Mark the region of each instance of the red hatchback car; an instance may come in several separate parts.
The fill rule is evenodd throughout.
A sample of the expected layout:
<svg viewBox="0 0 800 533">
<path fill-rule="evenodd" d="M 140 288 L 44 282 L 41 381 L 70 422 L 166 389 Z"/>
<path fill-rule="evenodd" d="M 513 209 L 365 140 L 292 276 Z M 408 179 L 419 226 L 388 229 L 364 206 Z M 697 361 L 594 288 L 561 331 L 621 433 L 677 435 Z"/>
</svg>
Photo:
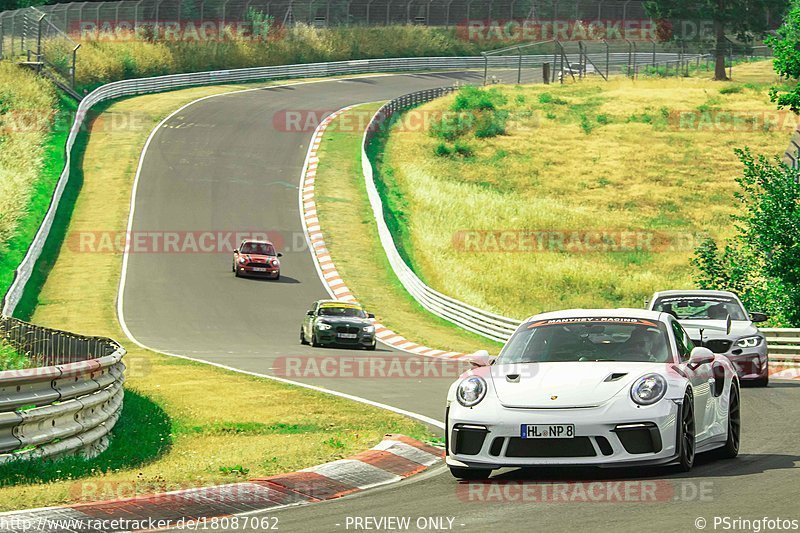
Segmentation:
<svg viewBox="0 0 800 533">
<path fill-rule="evenodd" d="M 238 249 L 234 250 L 232 269 L 236 277 L 245 276 L 261 276 L 268 277 L 278 280 L 280 277 L 280 262 L 278 258 L 283 256 L 281 253 L 276 252 L 274 245 L 269 241 L 243 240 Z"/>
</svg>

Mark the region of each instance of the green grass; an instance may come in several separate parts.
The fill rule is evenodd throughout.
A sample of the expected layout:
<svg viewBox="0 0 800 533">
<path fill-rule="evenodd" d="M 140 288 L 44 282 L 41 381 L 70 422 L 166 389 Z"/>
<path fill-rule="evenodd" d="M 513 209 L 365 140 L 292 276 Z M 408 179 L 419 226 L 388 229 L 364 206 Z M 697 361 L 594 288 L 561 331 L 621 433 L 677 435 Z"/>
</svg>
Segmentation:
<svg viewBox="0 0 800 533">
<path fill-rule="evenodd" d="M 27 367 L 29 363 L 28 357 L 23 354 L 21 354 L 10 345 L 0 340 L 0 371 L 21 369 Z"/>
<path fill-rule="evenodd" d="M 487 339 L 464 331 L 450 323 L 429 313 L 412 298 L 394 275 L 379 240 L 361 169 L 361 147 L 362 133 L 339 125 L 359 123 L 350 116 L 360 117 L 371 114 L 378 108 L 379 104 L 368 104 L 344 113 L 333 122 L 326 131 L 318 154 L 320 159 L 315 181 L 318 215 L 330 253 L 339 273 L 357 299 L 376 315 L 379 322 L 408 339 L 436 349 L 469 352 L 485 348 L 496 353 L 500 345 Z M 397 207 L 403 203 L 403 197 L 391 196 L 392 209 L 385 213 L 393 216 L 386 221 L 394 231 L 404 226 L 403 214 Z M 384 196 L 395 190 L 388 177 L 381 175 L 377 180 L 377 185 Z M 379 132 L 378 139 L 368 149 L 373 153 L 382 141 Z M 401 240 L 396 239 L 402 255 L 404 251 Z"/>
<path fill-rule="evenodd" d="M 480 140 L 471 130 L 458 137 L 474 151 L 470 157 L 458 157 L 441 149 L 442 139 L 426 132 L 391 133 L 384 149 L 376 152 L 388 221 L 403 254 L 417 274 L 431 287 L 476 306 L 520 319 L 545 309 L 638 306 L 655 290 L 693 287 L 692 268 L 689 263 L 695 245 L 705 234 L 723 238 L 731 233 L 730 215 L 735 212 L 735 176 L 742 171 L 732 149 L 748 145 L 754 152 L 777 156 L 785 151 L 791 131 L 786 127 L 762 127 L 763 117 L 775 113 L 767 92 L 773 80 L 768 62 L 740 64 L 734 67 L 735 85 L 698 78 L 623 79 L 552 86 L 500 86 L 496 89 L 507 97 L 498 110 L 509 113 L 507 133 Z M 544 247 L 517 251 L 499 248 L 486 239 L 468 250 L 458 242 L 461 235 L 476 235 L 475 231 L 527 232 L 534 237 L 544 235 Z M 581 249 L 579 240 L 592 230 L 618 237 L 625 231 L 638 232 L 645 244 L 614 251 Z M 753 118 L 738 129 L 714 125 L 721 113 L 751 113 Z M 419 112 L 435 115 L 456 105 L 454 95 L 422 106 Z M 573 240 L 570 249 L 548 244 L 548 234 Z"/>
</svg>

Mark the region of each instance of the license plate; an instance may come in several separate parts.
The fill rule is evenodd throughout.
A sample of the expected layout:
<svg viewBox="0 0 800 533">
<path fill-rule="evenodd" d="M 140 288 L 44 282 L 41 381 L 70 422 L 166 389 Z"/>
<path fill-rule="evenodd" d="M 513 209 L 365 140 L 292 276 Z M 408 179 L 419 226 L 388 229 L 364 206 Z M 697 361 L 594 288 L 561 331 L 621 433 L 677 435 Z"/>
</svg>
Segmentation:
<svg viewBox="0 0 800 533">
<path fill-rule="evenodd" d="M 556 438 L 567 439 L 575 437 L 575 428 L 573 424 L 523 424 L 521 427 L 521 438 L 526 439 L 549 438 Z"/>
<path fill-rule="evenodd" d="M 251 269 L 255 272 L 266 272 L 267 270 L 267 268 L 255 267 Z"/>
<path fill-rule="evenodd" d="M 339 333 L 336 335 L 340 338 L 351 339 L 356 339 L 358 335 L 357 334 L 345 333 Z"/>
</svg>

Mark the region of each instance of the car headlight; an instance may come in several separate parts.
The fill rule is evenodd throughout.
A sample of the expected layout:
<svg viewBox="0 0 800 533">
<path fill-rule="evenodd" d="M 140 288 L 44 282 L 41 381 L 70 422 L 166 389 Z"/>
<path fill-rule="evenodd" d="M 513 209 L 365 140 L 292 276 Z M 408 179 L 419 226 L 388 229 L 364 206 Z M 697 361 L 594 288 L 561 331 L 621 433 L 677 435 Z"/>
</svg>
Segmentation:
<svg viewBox="0 0 800 533">
<path fill-rule="evenodd" d="M 332 326 L 329 324 L 322 322 L 318 322 L 317 325 L 318 329 L 323 330 L 327 330 L 331 329 Z"/>
<path fill-rule="evenodd" d="M 487 387 L 485 380 L 483 378 L 476 376 L 472 376 L 465 379 L 458 385 L 456 395 L 458 402 L 465 407 L 471 407 L 478 404 L 484 397 L 486 393 Z"/>
<path fill-rule="evenodd" d="M 272 259 L 271 261 L 271 265 L 274 266 L 278 266 L 279 263 L 277 259 Z"/>
<path fill-rule="evenodd" d="M 631 397 L 636 404 L 643 405 L 651 405 L 659 401 L 665 394 L 667 390 L 667 383 L 663 376 L 656 374 L 647 374 L 634 382 L 631 388 Z"/>
<path fill-rule="evenodd" d="M 372 325 L 367 326 L 363 327 L 363 332 L 368 333 L 374 333 L 375 329 L 376 328 Z"/>
<path fill-rule="evenodd" d="M 736 342 L 736 346 L 742 348 L 752 348 L 758 346 L 761 342 L 761 337 L 757 336 L 750 336 L 752 337 L 747 337 L 740 339 Z"/>
<path fill-rule="evenodd" d="M 242 257 L 241 256 L 238 260 L 239 263 L 242 264 L 246 263 L 246 259 Z"/>
</svg>

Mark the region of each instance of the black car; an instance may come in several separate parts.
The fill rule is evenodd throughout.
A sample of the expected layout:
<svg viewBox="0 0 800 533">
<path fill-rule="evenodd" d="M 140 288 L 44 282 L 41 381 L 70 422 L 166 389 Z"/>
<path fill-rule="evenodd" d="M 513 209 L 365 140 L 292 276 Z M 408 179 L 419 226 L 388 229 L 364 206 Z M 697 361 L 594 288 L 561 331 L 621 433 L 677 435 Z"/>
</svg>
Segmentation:
<svg viewBox="0 0 800 533">
<path fill-rule="evenodd" d="M 310 344 L 315 347 L 330 345 L 344 345 L 364 348 L 368 350 L 375 350 L 376 346 L 375 328 L 371 320 L 375 315 L 366 312 L 360 304 L 335 300 L 321 300 L 314 303 L 307 313 L 300 330 L 300 340 L 302 344 Z"/>
</svg>

